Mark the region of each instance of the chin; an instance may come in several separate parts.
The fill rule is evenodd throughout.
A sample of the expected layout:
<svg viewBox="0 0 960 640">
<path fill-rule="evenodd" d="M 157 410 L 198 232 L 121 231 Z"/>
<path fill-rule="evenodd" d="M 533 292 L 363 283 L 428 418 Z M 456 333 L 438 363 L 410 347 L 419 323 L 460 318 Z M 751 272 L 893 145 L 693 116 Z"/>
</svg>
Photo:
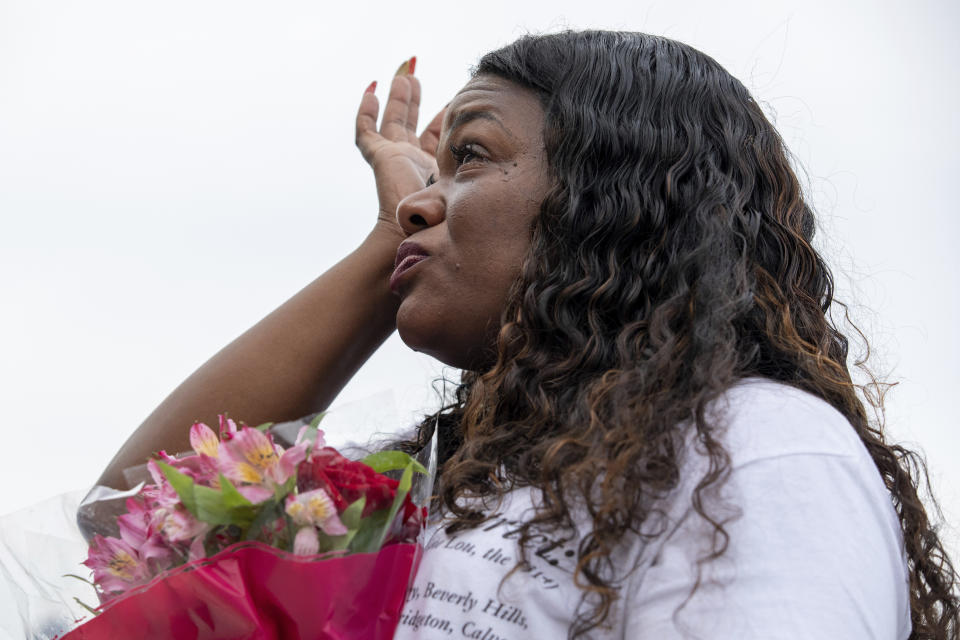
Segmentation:
<svg viewBox="0 0 960 640">
<path fill-rule="evenodd" d="M 441 346 L 437 344 L 437 335 L 423 335 L 420 331 L 414 330 L 404 330 L 398 321 L 398 333 L 402 341 L 411 349 L 415 351 L 432 357 L 444 364 L 453 367 L 464 369 L 463 360 Z"/>
<path fill-rule="evenodd" d="M 441 326 L 431 327 L 419 322 L 411 322 L 400 312 L 397 316 L 397 330 L 402 341 L 413 350 L 430 356 L 446 365 L 465 370 L 480 371 L 490 367 L 495 361 L 495 354 L 488 346 L 464 339 L 462 335 L 452 335 Z"/>
</svg>

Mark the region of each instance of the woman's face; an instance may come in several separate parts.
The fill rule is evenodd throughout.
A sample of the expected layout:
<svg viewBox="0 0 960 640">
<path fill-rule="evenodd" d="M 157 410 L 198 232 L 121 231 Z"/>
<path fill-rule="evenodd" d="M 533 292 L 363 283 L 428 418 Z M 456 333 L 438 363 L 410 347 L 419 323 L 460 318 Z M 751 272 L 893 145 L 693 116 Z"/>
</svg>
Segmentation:
<svg viewBox="0 0 960 640">
<path fill-rule="evenodd" d="M 398 267 L 391 279 L 391 288 L 402 300 L 396 317 L 398 330 L 405 344 L 458 368 L 477 369 L 490 364 L 504 304 L 529 246 L 531 225 L 550 184 L 542 139 L 543 112 L 535 93 L 494 76 L 479 76 L 468 82 L 447 107 L 437 154 L 439 172 L 424 189 L 405 198 L 397 208 L 398 221 L 408 235 L 398 251 Z"/>
</svg>

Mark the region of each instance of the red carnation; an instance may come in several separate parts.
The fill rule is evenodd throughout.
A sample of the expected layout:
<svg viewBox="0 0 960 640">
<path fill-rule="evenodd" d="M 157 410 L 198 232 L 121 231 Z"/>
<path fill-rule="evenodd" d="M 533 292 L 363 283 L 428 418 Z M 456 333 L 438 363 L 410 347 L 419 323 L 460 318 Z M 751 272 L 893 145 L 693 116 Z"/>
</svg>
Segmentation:
<svg viewBox="0 0 960 640">
<path fill-rule="evenodd" d="M 415 540 L 419 532 L 425 523 L 427 512 L 426 507 L 416 505 L 411 501 L 409 493 L 405 499 L 400 513 L 400 517 L 394 521 L 388 534 L 385 544 Z"/>
<path fill-rule="evenodd" d="M 348 506 L 362 496 L 367 497 L 362 517 L 390 506 L 394 499 L 398 482 L 375 471 L 363 463 L 349 460 L 329 446 L 313 452 L 309 459 L 300 465 L 297 478 L 297 485 L 300 492 L 323 488 L 331 495 L 338 511 L 342 513 Z"/>
</svg>

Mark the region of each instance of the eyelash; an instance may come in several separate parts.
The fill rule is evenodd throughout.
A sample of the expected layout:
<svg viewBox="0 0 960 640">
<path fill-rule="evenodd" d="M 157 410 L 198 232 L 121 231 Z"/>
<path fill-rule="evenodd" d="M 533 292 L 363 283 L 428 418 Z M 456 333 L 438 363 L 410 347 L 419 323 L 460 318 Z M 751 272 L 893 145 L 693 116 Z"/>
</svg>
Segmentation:
<svg viewBox="0 0 960 640">
<path fill-rule="evenodd" d="M 454 158 L 458 167 L 465 163 L 468 156 L 473 158 L 482 159 L 482 157 L 476 152 L 476 146 L 472 143 L 467 143 L 461 146 L 458 146 L 451 144 L 449 148 L 451 154 Z"/>
<path fill-rule="evenodd" d="M 479 159 L 483 158 L 476 151 L 476 146 L 472 143 L 467 143 L 461 146 L 450 144 L 449 150 L 456 162 L 457 168 L 465 163 L 468 156 Z M 432 174 L 426 179 L 425 188 L 429 187 L 437 182 L 436 174 Z"/>
</svg>

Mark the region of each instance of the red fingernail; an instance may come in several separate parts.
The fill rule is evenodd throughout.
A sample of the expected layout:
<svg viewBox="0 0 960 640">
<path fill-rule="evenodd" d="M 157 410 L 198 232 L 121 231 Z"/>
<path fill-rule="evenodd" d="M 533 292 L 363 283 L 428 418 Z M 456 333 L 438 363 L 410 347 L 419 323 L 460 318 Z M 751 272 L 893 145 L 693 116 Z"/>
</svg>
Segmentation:
<svg viewBox="0 0 960 640">
<path fill-rule="evenodd" d="M 373 93 L 375 90 L 377 85 L 377 81 L 373 81 L 367 88 L 364 93 Z"/>
<path fill-rule="evenodd" d="M 412 76 L 413 75 L 414 75 L 416 63 L 416 56 L 412 56 L 409 61 L 408 74 Z"/>
</svg>

